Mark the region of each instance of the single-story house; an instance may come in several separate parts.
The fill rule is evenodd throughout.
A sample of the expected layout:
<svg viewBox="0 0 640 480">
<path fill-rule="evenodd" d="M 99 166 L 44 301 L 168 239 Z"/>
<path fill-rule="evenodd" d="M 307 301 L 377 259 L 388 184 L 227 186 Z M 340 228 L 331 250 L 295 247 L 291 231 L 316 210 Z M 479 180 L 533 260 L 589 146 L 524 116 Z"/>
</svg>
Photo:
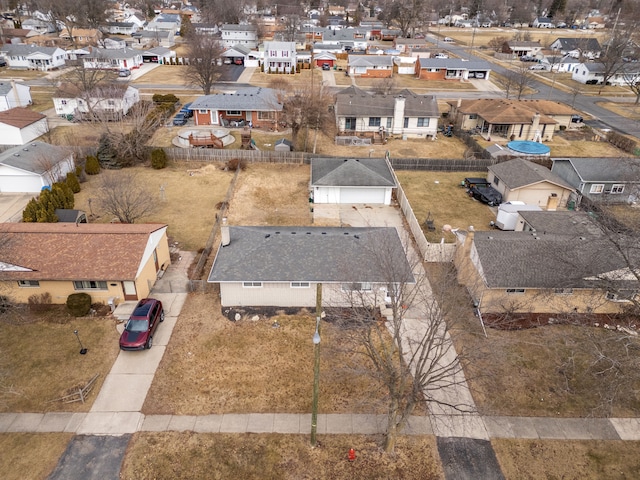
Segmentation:
<svg viewBox="0 0 640 480">
<path fill-rule="evenodd" d="M 539 41 L 521 41 L 509 40 L 503 44 L 502 49 L 502 53 L 507 53 L 512 54 L 518 57 L 522 57 L 524 56 L 531 57 L 535 57 L 543 48 Z"/>
<path fill-rule="evenodd" d="M 472 130 L 477 132 L 487 139 L 493 137 L 500 137 L 512 140 L 536 140 L 551 141 L 555 130 L 562 126 L 568 128 L 571 124 L 571 116 L 578 113 L 572 108 L 559 102 L 543 100 L 469 99 L 460 99 L 456 101 L 448 101 L 450 107 L 448 118 L 457 128 L 468 131 Z"/>
<path fill-rule="evenodd" d="M 549 17 L 537 17 L 532 23 L 532 27 L 537 28 L 555 28 L 555 24 L 553 23 L 553 19 Z"/>
<path fill-rule="evenodd" d="M 118 22 L 115 21 L 111 22 L 105 22 L 101 27 L 102 31 L 109 34 L 115 34 L 130 35 L 138 31 L 139 27 L 136 23 L 132 22 Z"/>
<path fill-rule="evenodd" d="M 142 54 L 143 62 L 148 63 L 158 63 L 163 64 L 166 60 L 164 59 L 175 58 L 176 56 L 176 52 L 167 48 L 163 47 L 156 47 L 143 51 Z"/>
<path fill-rule="evenodd" d="M 84 68 L 89 69 L 127 69 L 131 70 L 139 68 L 143 63 L 141 51 L 130 48 L 115 50 L 100 48 L 94 48 L 89 55 L 82 57 Z"/>
<path fill-rule="evenodd" d="M 27 45 L 21 44 L 12 45 L 11 43 L 0 46 L 0 54 L 6 58 L 9 68 L 16 69 L 26 69 L 47 71 L 63 67 L 65 64 L 65 51 L 57 47 L 41 47 L 34 44 Z"/>
<path fill-rule="evenodd" d="M 313 61 L 316 67 L 321 67 L 326 64 L 332 69 L 337 63 L 337 58 L 334 54 L 329 52 L 323 51 L 316 53 L 314 49 L 313 57 Z"/>
<path fill-rule="evenodd" d="M 337 44 L 333 44 L 315 43 L 313 46 L 313 55 L 317 55 L 321 53 L 328 53 L 336 55 L 344 52 L 341 46 Z"/>
<path fill-rule="evenodd" d="M 572 79 L 583 84 L 594 84 L 601 85 L 604 81 L 604 76 L 605 68 L 604 64 L 597 62 L 591 63 L 582 63 L 575 67 L 572 73 Z M 640 80 L 640 65 L 636 62 L 627 62 L 620 64 L 618 68 L 614 69 L 612 74 L 607 81 L 607 84 L 621 86 L 625 86 L 630 83 L 635 84 Z"/>
<path fill-rule="evenodd" d="M 408 38 L 396 38 L 393 43 L 393 47 L 401 53 L 409 53 L 415 49 L 419 49 L 428 48 L 432 43 L 427 43 L 426 39 Z"/>
<path fill-rule="evenodd" d="M 103 36 L 101 31 L 97 29 L 92 29 L 78 28 L 72 29 L 71 34 L 69 34 L 67 28 L 63 28 L 59 35 L 61 39 L 83 45 L 91 45 L 95 46 L 99 43 Z"/>
<path fill-rule="evenodd" d="M 204 35 L 216 35 L 220 33 L 220 30 L 217 24 L 213 23 L 192 23 L 192 27 L 197 34 Z"/>
<path fill-rule="evenodd" d="M 245 88 L 239 88 L 233 93 L 221 93 L 201 96 L 194 100 L 189 108 L 194 112 L 194 122 L 196 126 L 203 125 L 215 125 L 228 126 L 234 122 L 243 121 L 247 123 L 251 121 L 254 127 L 270 128 L 277 129 L 279 116 L 284 106 L 279 101 L 276 93 L 273 89 L 258 87 L 249 87 Z"/>
<path fill-rule="evenodd" d="M 32 100 L 30 90 L 30 86 L 10 80 L 10 81 L 4 80 L 6 81 L 0 81 L 0 111 L 4 111 L 16 107 L 24 107 L 31 104 Z"/>
<path fill-rule="evenodd" d="M 589 17 L 585 19 L 584 25 L 589 29 L 602 29 L 606 27 L 606 21 L 604 17 L 600 16 L 596 16 L 592 17 Z"/>
<path fill-rule="evenodd" d="M 26 18 L 21 23 L 22 29 L 31 30 L 39 34 L 45 34 L 54 33 L 56 30 L 52 22 L 38 19 L 34 18 Z"/>
<path fill-rule="evenodd" d="M 629 298 L 638 294 L 639 283 L 636 277 L 628 274 L 629 263 L 603 234 L 587 213 L 571 211 L 555 212 L 521 211 L 520 216 L 525 218 L 528 228 L 524 231 L 458 231 L 458 247 L 455 261 L 458 268 L 458 280 L 468 288 L 482 316 L 495 315 L 507 320 L 518 314 L 546 314 L 554 317 L 578 314 L 616 314 L 628 305 Z M 631 263 L 637 266 L 638 258 L 633 258 Z"/>
<path fill-rule="evenodd" d="M 26 43 L 28 39 L 36 37 L 42 34 L 35 29 L 21 28 L 3 28 L 1 34 L 2 41 L 9 44 L 21 44 Z"/>
<path fill-rule="evenodd" d="M 136 42 L 141 45 L 158 46 L 169 48 L 175 46 L 175 36 L 173 32 L 168 30 L 164 31 L 145 31 L 138 31 L 133 37 Z"/>
<path fill-rule="evenodd" d="M 384 140 L 388 134 L 416 137 L 432 137 L 436 135 L 440 113 L 435 97 L 431 95 L 420 95 L 406 89 L 392 95 L 387 95 L 368 92 L 352 86 L 341 91 L 337 94 L 334 110 L 336 118 L 336 125 L 340 134 L 345 134 L 372 137 Z"/>
<path fill-rule="evenodd" d="M 322 306 L 352 306 L 347 297 L 355 291 L 369 293 L 373 303 L 383 304 L 387 295 L 386 289 L 389 285 L 415 282 L 397 231 L 394 227 L 358 228 L 290 226 L 286 227 L 260 226 L 229 226 L 222 224 L 222 240 L 207 281 L 219 284 L 222 310 L 232 307 L 315 307 L 317 284 L 322 284 Z M 394 269 L 384 268 L 378 254 L 383 250 L 386 262 L 392 262 Z"/>
<path fill-rule="evenodd" d="M 25 107 L 16 107 L 0 112 L 0 145 L 23 145 L 47 133 L 49 129 L 46 115 L 31 110 Z"/>
<path fill-rule="evenodd" d="M 480 61 L 466 61 L 461 59 L 441 58 L 432 58 L 418 57 L 415 64 L 415 74 L 418 78 L 428 80 L 447 80 L 488 79 L 491 71 L 491 66 L 488 62 Z"/>
<path fill-rule="evenodd" d="M 559 208 L 565 208 L 574 188 L 560 177 L 544 166 L 521 158 L 517 158 L 500 163 L 495 164 L 488 167 L 487 181 L 491 183 L 492 187 L 502 194 L 503 202 L 516 201 L 521 201 L 528 205 L 535 205 L 547 210 L 555 210 Z"/>
<path fill-rule="evenodd" d="M 264 42 L 264 52 L 263 71 L 266 73 L 280 73 L 295 74 L 297 62 L 296 57 L 296 51 L 295 42 L 287 42 L 272 41 L 268 42 Z"/>
<path fill-rule="evenodd" d="M 82 91 L 77 85 L 66 83 L 60 86 L 52 100 L 57 115 L 64 117 L 72 116 L 81 119 L 96 116 L 115 120 L 120 119 L 127 114 L 131 107 L 140 101 L 139 90 L 127 84 L 111 84 L 94 88 L 91 92 Z"/>
<path fill-rule="evenodd" d="M 588 38 L 570 38 L 560 37 L 550 44 L 549 48 L 554 51 L 558 52 L 562 55 L 568 55 L 571 57 L 578 59 L 585 58 L 592 59 L 597 58 L 600 56 L 602 49 L 597 39 L 592 37 Z"/>
<path fill-rule="evenodd" d="M 367 50 L 369 38 L 366 29 L 355 27 L 357 28 L 347 28 L 339 29 L 325 28 L 322 32 L 322 40 L 318 43 L 325 44 L 330 44 L 339 45 L 343 51 L 363 51 Z"/>
<path fill-rule="evenodd" d="M 126 48 L 127 44 L 127 39 L 119 37 L 104 37 L 100 42 L 100 46 L 107 49 L 122 49 Z M 91 52 L 90 47 L 87 47 L 87 54 Z"/>
<path fill-rule="evenodd" d="M 388 78 L 393 76 L 393 57 L 384 55 L 348 55 L 347 71 L 349 75 L 360 77 Z"/>
<path fill-rule="evenodd" d="M 393 191 L 397 186 L 394 174 L 389 164 L 385 158 L 369 158 L 351 159 L 329 158 L 313 158 L 311 164 L 311 180 L 312 196 L 314 204 L 377 204 L 390 205 Z"/>
<path fill-rule="evenodd" d="M 7 193 L 38 193 L 45 187 L 49 187 L 57 181 L 65 179 L 68 172 L 74 171 L 75 166 L 72 153 L 67 149 L 42 142 L 32 142 L 26 147 L 18 146 L 0 153 L 0 192 Z"/>
<path fill-rule="evenodd" d="M 632 158 L 557 158 L 553 160 L 551 171 L 574 188 L 578 194 L 578 201 L 584 196 L 593 202 L 610 203 L 637 203 L 640 199 L 640 162 Z"/>
<path fill-rule="evenodd" d="M 552 55 L 545 55 L 543 59 L 539 62 L 547 67 L 548 71 L 560 73 L 572 73 L 575 68 L 581 63 L 580 60 L 569 55 L 560 56 Z"/>
<path fill-rule="evenodd" d="M 116 304 L 123 301 L 141 299 L 147 297 L 160 271 L 164 271 L 170 263 L 169 249 L 166 231 L 168 226 L 161 224 L 127 224 L 109 223 L 105 224 L 73 223 L 0 223 L 0 233 L 6 241 L 0 254 L 0 260 L 4 266 L 0 271 L 0 283 L 4 293 L 17 303 L 26 303 L 31 295 L 49 293 L 53 304 L 64 304 L 70 294 L 81 292 L 89 294 L 93 302 L 110 303 Z"/>
</svg>

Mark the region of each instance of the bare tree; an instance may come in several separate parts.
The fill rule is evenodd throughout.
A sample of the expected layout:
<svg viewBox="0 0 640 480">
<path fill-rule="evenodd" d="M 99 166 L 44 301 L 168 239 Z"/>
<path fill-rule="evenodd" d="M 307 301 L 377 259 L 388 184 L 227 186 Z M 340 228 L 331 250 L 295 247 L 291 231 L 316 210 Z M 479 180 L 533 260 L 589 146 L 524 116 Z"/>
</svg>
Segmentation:
<svg viewBox="0 0 640 480">
<path fill-rule="evenodd" d="M 106 213 L 114 216 L 122 223 L 133 223 L 154 213 L 157 208 L 157 199 L 148 189 L 143 182 L 130 172 L 120 171 L 105 171 L 100 174 L 98 189 L 96 196 L 97 205 Z"/>
<path fill-rule="evenodd" d="M 518 101 L 521 99 L 529 87 L 532 83 L 534 76 L 525 62 L 521 62 L 516 68 L 515 70 L 510 70 L 502 77 L 498 81 L 504 89 L 507 100 L 512 92 Z"/>
<path fill-rule="evenodd" d="M 610 79 L 618 73 L 624 67 L 624 52 L 627 48 L 629 44 L 629 40 L 631 32 L 621 32 L 613 36 L 607 44 L 603 53 L 599 58 L 599 62 L 602 67 L 601 76 L 602 74 L 602 81 L 598 94 L 600 94 L 605 86 L 609 83 Z"/>
<path fill-rule="evenodd" d="M 623 78 L 626 85 L 636 96 L 635 101 L 635 105 L 638 105 L 640 102 L 640 77 L 635 70 L 623 71 Z"/>
<path fill-rule="evenodd" d="M 194 34 L 188 37 L 187 56 L 189 60 L 184 75 L 185 81 L 189 84 L 201 88 L 206 96 L 211 93 L 214 84 L 220 74 L 220 69 L 217 64 L 224 50 L 219 40 L 210 35 L 196 34 Z"/>
<path fill-rule="evenodd" d="M 499 36 L 493 38 L 489 40 L 488 44 L 487 44 L 489 48 L 491 48 L 494 52 L 498 52 L 502 51 L 503 46 L 509 39 L 505 36 Z"/>
<path fill-rule="evenodd" d="M 389 95 L 396 89 L 397 83 L 395 77 L 388 77 L 380 79 L 373 85 L 372 90 L 374 93 L 382 95 Z"/>
<path fill-rule="evenodd" d="M 285 121 L 292 129 L 292 140 L 295 147 L 299 142 L 298 135 L 302 128 L 310 129 L 321 129 L 333 121 L 332 113 L 328 110 L 328 105 L 331 104 L 330 96 L 323 90 L 321 86 L 317 88 L 306 88 L 306 86 L 298 86 L 288 92 L 284 99 L 283 110 L 283 117 Z M 305 135 L 305 151 L 307 137 Z"/>
</svg>

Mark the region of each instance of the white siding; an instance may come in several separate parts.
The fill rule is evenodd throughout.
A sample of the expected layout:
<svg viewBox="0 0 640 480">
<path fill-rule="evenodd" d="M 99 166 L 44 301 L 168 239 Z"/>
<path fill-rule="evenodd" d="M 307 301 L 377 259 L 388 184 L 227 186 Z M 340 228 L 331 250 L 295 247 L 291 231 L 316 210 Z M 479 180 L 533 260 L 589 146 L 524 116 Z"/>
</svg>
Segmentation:
<svg viewBox="0 0 640 480">
<path fill-rule="evenodd" d="M 369 203 L 384 204 L 385 198 L 385 188 L 359 188 L 352 187 L 348 188 L 340 188 L 340 204 L 361 203 Z"/>
</svg>

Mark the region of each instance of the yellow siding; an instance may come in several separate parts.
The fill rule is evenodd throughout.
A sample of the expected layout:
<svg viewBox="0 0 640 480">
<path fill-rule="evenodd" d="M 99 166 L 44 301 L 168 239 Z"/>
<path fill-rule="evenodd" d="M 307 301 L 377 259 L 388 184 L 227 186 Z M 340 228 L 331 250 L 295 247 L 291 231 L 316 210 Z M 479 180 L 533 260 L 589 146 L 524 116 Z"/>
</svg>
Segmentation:
<svg viewBox="0 0 640 480">
<path fill-rule="evenodd" d="M 41 281 L 39 287 L 20 287 L 16 281 L 4 281 L 0 283 L 0 291 L 4 295 L 8 295 L 15 303 L 27 303 L 30 296 L 43 294 L 48 292 L 51 296 L 52 303 L 57 304 L 64 304 L 70 294 L 77 293 L 88 293 L 91 297 L 93 303 L 102 303 L 107 304 L 107 300 L 112 297 L 118 297 L 121 301 L 123 298 L 122 286 L 120 281 L 107 281 L 107 290 L 74 290 L 73 281 Z"/>
</svg>

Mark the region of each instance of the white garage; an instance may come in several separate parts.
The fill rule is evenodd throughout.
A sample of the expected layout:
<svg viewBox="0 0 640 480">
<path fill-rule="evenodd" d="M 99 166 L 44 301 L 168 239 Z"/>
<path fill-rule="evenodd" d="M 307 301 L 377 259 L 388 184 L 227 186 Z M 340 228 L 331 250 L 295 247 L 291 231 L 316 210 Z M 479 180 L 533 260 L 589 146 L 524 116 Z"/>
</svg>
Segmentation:
<svg viewBox="0 0 640 480">
<path fill-rule="evenodd" d="M 396 186 L 395 177 L 389 164 L 385 159 L 351 159 L 317 158 L 312 160 L 311 185 L 313 202 L 319 204 L 375 204 L 390 205 L 393 190 Z"/>
</svg>

